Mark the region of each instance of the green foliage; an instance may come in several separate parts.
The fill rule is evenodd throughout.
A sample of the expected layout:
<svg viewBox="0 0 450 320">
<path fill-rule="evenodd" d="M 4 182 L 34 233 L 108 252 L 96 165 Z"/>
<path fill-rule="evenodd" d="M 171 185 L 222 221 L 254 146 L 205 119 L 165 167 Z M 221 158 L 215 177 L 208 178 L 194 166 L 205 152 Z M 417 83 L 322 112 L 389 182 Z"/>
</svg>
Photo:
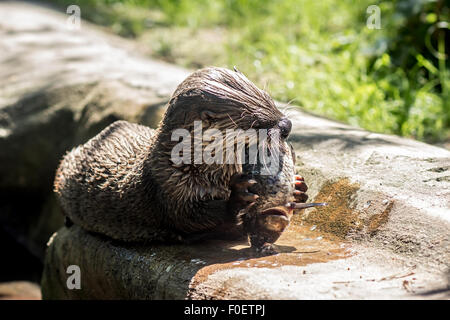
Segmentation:
<svg viewBox="0 0 450 320">
<path fill-rule="evenodd" d="M 450 11 L 447 1 L 439 0 L 401 0 L 386 2 L 367 0 L 324 0 L 318 1 L 272 0 L 130 0 L 126 1 L 108 0 L 56 0 L 60 5 L 77 4 L 81 6 L 83 17 L 100 24 L 110 26 L 116 33 L 131 37 L 137 37 L 153 30 L 185 28 L 195 31 L 219 27 L 225 30 L 224 49 L 220 61 L 226 61 L 226 66 L 231 67 L 235 65 L 250 78 L 269 90 L 276 99 L 287 102 L 291 101 L 312 112 L 378 132 L 393 133 L 428 141 L 444 141 L 450 139 L 450 99 L 449 95 L 450 75 L 447 62 L 450 42 L 448 26 Z M 374 3 L 381 8 L 381 29 L 369 29 L 366 25 L 368 15 L 365 10 Z M 174 47 L 170 38 L 160 40 L 155 54 L 162 56 L 171 55 Z M 195 62 L 197 53 L 193 50 L 188 53 Z M 195 36 L 183 40 L 191 42 L 196 41 Z M 200 56 L 194 65 L 203 65 Z"/>
</svg>

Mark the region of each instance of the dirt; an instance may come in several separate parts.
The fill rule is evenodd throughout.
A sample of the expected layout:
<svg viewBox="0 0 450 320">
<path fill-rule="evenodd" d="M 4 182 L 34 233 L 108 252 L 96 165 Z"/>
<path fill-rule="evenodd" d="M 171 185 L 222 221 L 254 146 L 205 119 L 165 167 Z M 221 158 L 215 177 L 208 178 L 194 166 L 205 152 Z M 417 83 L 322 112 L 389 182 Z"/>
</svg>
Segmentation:
<svg viewBox="0 0 450 320">
<path fill-rule="evenodd" d="M 317 225 L 318 229 L 337 236 L 343 240 L 350 232 L 354 232 L 361 229 L 362 223 L 358 213 L 354 208 L 352 202 L 355 195 L 359 188 L 359 184 L 351 183 L 348 179 L 344 178 L 334 182 L 328 182 L 323 186 L 314 200 L 314 202 L 327 202 L 328 206 L 317 207 L 301 216 L 301 219 L 297 219 L 296 223 L 303 221 L 312 225 Z"/>
</svg>

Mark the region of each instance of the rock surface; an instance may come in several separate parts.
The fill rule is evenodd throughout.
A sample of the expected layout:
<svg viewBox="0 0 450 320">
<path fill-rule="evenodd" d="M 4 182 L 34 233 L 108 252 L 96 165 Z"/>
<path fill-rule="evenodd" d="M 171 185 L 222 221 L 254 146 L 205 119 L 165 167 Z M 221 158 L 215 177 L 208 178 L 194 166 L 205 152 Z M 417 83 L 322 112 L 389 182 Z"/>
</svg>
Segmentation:
<svg viewBox="0 0 450 320">
<path fill-rule="evenodd" d="M 309 186 L 310 200 L 330 202 L 329 207 L 310 209 L 298 217 L 277 243 L 282 254 L 261 259 L 252 255 L 246 243 L 210 242 L 194 246 L 126 246 L 73 227 L 58 229 L 47 250 L 42 286 L 44 299 L 153 299 L 182 298 L 231 299 L 410 298 L 448 298 L 450 251 L 450 151 L 403 138 L 372 133 L 331 121 L 291 108 L 287 113 L 294 123 L 290 140 L 296 149 L 298 173 L 304 176 Z M 0 220 L 9 229 L 21 232 L 25 244 L 38 255 L 42 255 L 45 238 L 61 226 L 61 215 L 51 195 L 51 184 L 58 161 L 65 151 L 87 139 L 118 118 L 155 126 L 170 94 L 189 71 L 140 57 L 131 43 L 107 34 L 83 22 L 81 30 L 67 30 L 65 14 L 18 2 L 0 2 L 0 64 L 0 188 L 3 197 Z M 69 290 L 66 285 L 68 265 L 78 265 L 81 269 L 81 290 Z"/>
<path fill-rule="evenodd" d="M 14 281 L 8 282 L 0 283 L 0 300 L 41 300 L 41 292 L 40 287 L 36 284 L 31 282 L 23 281 Z"/>
<path fill-rule="evenodd" d="M 319 225 L 318 228 L 350 239 L 364 241 L 391 251 L 420 260 L 422 264 L 443 270 L 450 265 L 450 151 L 415 141 L 398 137 L 368 132 L 299 112 L 292 112 L 293 130 L 290 140 L 299 156 L 298 170 L 306 181 L 315 181 L 308 192 L 315 202 L 328 201 L 330 206 L 312 211 L 302 220 Z"/>
<path fill-rule="evenodd" d="M 253 299 L 400 299 L 449 298 L 446 275 L 421 267 L 412 260 L 393 255 L 385 250 L 328 237 L 322 237 L 320 232 L 310 227 L 293 225 L 289 228 L 276 243 L 279 254 L 267 257 L 257 257 L 249 248 L 247 243 L 235 242 L 211 241 L 197 245 L 153 246 L 138 246 L 124 245 L 87 232 L 76 226 L 60 229 L 52 239 L 48 249 L 42 283 L 43 299 Z M 70 265 L 80 266 L 80 289 L 68 289 L 66 283 L 70 275 L 66 271 Z"/>
<path fill-rule="evenodd" d="M 169 65 L 135 56 L 132 43 L 101 32 L 83 22 L 81 30 L 68 30 L 66 23 L 67 17 L 60 13 L 31 4 L 13 1 L 0 3 L 0 116 L 0 222 L 8 233 L 12 234 L 36 256 L 43 258 L 45 244 L 52 233 L 62 226 L 62 217 L 53 197 L 52 185 L 56 168 L 63 154 L 75 146 L 86 141 L 115 120 L 123 119 L 156 127 L 160 119 L 163 108 L 174 87 L 186 77 L 188 71 Z"/>
</svg>

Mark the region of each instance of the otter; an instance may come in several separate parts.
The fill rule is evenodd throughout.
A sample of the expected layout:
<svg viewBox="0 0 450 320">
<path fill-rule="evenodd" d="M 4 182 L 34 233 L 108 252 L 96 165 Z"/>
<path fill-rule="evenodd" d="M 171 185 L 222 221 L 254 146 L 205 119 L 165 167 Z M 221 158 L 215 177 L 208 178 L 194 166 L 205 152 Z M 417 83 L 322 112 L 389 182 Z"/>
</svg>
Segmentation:
<svg viewBox="0 0 450 320">
<path fill-rule="evenodd" d="M 194 121 L 201 121 L 204 129 L 217 129 L 223 132 L 227 129 L 276 129 L 280 132 L 279 141 L 284 146 L 292 125 L 290 121 L 276 106 L 269 94 L 258 88 L 239 71 L 213 67 L 208 67 L 197 71 L 188 76 L 176 89 L 169 101 L 163 118 L 156 129 L 120 120 L 113 123 L 84 144 L 74 148 L 63 157 L 56 173 L 54 188 L 69 225 L 74 223 L 88 231 L 101 234 L 116 240 L 128 242 L 188 242 L 221 235 L 233 238 L 244 236 L 249 232 L 245 222 L 245 213 L 254 206 L 259 196 L 249 190 L 258 183 L 253 176 L 243 171 L 243 166 L 238 163 L 225 164 L 187 163 L 174 163 L 171 157 L 172 149 L 180 142 L 170 139 L 175 129 L 194 130 Z M 303 180 L 298 180 L 291 192 L 295 202 L 305 202 L 307 198 L 305 192 L 307 188 Z M 283 153 L 292 151 L 283 146 Z M 296 159 L 290 153 L 289 159 Z"/>
</svg>

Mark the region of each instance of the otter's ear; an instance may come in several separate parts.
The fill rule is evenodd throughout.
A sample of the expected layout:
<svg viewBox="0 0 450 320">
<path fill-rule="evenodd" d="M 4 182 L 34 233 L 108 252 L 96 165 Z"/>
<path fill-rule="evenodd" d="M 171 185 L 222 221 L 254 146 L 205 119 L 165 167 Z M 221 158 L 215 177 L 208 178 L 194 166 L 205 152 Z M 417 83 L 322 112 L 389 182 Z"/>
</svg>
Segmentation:
<svg viewBox="0 0 450 320">
<path fill-rule="evenodd" d="M 215 120 L 219 118 L 219 114 L 215 112 L 207 110 L 208 111 L 202 111 L 200 115 L 201 119 L 202 120 L 208 122 L 214 121 Z"/>
</svg>

